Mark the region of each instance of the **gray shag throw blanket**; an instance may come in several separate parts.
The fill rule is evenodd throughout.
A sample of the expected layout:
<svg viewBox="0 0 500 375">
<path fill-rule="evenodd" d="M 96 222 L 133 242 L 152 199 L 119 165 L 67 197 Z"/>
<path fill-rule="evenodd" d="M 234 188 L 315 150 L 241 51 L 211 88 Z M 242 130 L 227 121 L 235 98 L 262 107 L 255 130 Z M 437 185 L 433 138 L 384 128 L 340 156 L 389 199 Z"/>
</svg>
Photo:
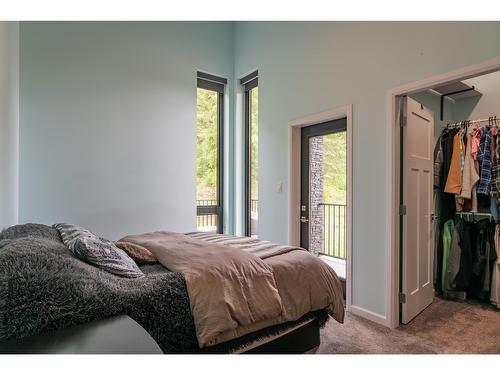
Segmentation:
<svg viewBox="0 0 500 375">
<path fill-rule="evenodd" d="M 229 353 L 243 349 L 259 338 L 273 336 L 310 317 L 315 317 L 320 327 L 329 319 L 326 310 L 311 312 L 297 321 L 270 327 L 234 340 L 201 351 L 198 344 L 185 281 L 181 274 L 169 271 L 159 264 L 140 266 L 146 277 L 133 279 L 119 277 L 82 261 L 75 257 L 63 243 L 57 230 L 49 226 L 38 224 L 26 224 L 10 227 L 0 233 L 0 341 L 24 337 L 124 314 L 130 316 L 149 332 L 165 353 Z"/>
<path fill-rule="evenodd" d="M 199 350 L 185 282 L 179 273 L 172 272 L 159 265 L 140 266 L 146 277 L 136 279 L 124 278 L 112 274 L 84 262 L 75 257 L 62 242 L 56 229 L 41 224 L 26 224 L 8 228 L 0 234 L 0 341 L 18 338 L 123 314 L 128 315 L 146 329 L 166 353 L 195 352 Z"/>
</svg>

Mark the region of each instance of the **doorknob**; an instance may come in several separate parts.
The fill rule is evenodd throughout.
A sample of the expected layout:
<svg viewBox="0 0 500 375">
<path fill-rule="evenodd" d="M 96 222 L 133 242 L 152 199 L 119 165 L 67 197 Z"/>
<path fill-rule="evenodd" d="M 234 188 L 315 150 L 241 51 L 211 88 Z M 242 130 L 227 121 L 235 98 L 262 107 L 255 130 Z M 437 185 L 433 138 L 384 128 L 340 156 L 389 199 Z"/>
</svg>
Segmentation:
<svg viewBox="0 0 500 375">
<path fill-rule="evenodd" d="M 305 216 L 301 216 L 300 220 L 302 224 L 303 223 L 307 223 L 309 221 Z"/>
</svg>

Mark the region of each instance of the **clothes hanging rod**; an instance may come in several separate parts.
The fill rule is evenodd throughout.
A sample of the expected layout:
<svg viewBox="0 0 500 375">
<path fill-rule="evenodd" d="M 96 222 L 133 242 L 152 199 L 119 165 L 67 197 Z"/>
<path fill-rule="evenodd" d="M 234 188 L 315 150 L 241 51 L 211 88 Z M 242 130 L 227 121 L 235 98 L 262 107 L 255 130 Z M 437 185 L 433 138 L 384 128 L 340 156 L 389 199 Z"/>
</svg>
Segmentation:
<svg viewBox="0 0 500 375">
<path fill-rule="evenodd" d="M 466 215 L 483 216 L 492 216 L 492 214 L 491 213 L 481 212 L 456 212 L 456 214 L 461 215 Z"/>
<path fill-rule="evenodd" d="M 481 122 L 498 121 L 500 126 L 500 116 L 493 116 L 491 117 L 486 119 L 472 120 L 461 121 L 452 123 L 449 123 L 445 126 L 460 126 L 465 123 L 468 123 L 469 125 L 483 123 Z"/>
</svg>

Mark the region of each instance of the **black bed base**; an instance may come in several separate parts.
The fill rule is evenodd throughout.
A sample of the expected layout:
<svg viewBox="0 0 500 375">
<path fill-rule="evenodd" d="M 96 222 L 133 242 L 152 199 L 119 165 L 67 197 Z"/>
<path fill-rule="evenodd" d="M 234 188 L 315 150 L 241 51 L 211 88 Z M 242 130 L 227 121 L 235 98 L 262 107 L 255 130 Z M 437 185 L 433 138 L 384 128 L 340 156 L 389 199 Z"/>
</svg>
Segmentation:
<svg viewBox="0 0 500 375">
<path fill-rule="evenodd" d="M 297 354 L 304 353 L 320 345 L 320 328 L 325 324 L 328 319 L 328 313 L 324 310 L 319 310 L 305 315 L 296 321 L 284 323 L 266 328 L 246 335 L 218 345 L 201 349 L 201 353 L 210 354 L 240 353 L 245 354 Z"/>
<path fill-rule="evenodd" d="M 317 321 L 314 320 L 291 332 L 264 344 L 243 352 L 243 354 L 302 354 L 320 345 L 320 329 Z"/>
</svg>

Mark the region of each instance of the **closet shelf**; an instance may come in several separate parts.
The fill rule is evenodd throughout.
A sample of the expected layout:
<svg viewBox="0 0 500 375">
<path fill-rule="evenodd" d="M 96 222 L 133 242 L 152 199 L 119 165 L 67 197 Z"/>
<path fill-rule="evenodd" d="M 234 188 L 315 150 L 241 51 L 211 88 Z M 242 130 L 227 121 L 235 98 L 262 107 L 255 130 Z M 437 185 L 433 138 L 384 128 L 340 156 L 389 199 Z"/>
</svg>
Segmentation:
<svg viewBox="0 0 500 375">
<path fill-rule="evenodd" d="M 454 100 L 458 100 L 468 98 L 480 96 L 483 94 L 478 91 L 475 87 L 464 83 L 459 81 L 434 88 L 433 89 L 437 94 L 448 97 Z"/>
<path fill-rule="evenodd" d="M 444 103 L 444 98 L 448 97 L 456 101 L 462 99 L 476 97 L 483 95 L 474 87 L 476 86 L 471 86 L 463 82 L 459 81 L 431 89 L 441 96 L 440 120 L 443 121 Z"/>
</svg>

